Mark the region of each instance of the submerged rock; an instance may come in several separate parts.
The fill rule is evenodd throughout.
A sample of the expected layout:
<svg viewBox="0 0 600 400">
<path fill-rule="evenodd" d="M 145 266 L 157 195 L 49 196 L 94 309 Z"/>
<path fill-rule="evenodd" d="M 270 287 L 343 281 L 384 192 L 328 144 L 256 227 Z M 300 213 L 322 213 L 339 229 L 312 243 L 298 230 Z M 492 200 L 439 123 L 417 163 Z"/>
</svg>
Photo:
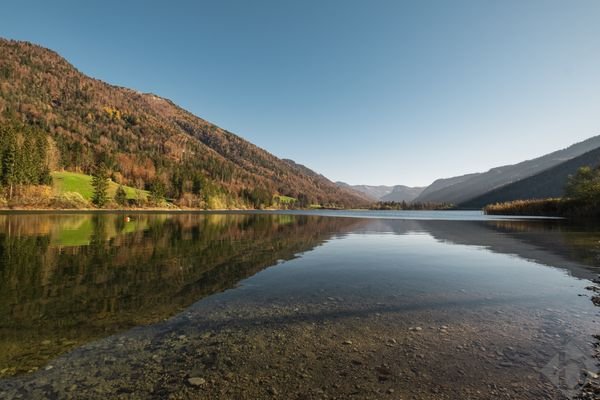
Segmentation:
<svg viewBox="0 0 600 400">
<path fill-rule="evenodd" d="M 206 384 L 206 380 L 204 378 L 200 377 L 192 377 L 187 380 L 190 385 L 196 387 L 204 386 Z"/>
</svg>

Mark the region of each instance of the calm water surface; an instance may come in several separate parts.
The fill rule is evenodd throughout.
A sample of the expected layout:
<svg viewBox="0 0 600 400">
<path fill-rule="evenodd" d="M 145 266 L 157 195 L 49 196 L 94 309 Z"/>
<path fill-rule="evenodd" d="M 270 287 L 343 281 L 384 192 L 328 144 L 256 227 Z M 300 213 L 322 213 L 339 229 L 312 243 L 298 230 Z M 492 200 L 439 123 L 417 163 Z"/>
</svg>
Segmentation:
<svg viewBox="0 0 600 400">
<path fill-rule="evenodd" d="M 572 398 L 588 373 L 597 371 L 593 355 L 593 335 L 600 333 L 599 313 L 590 300 L 590 280 L 600 273 L 600 230 L 594 226 L 576 225 L 560 220 L 524 220 L 488 217 L 476 212 L 329 212 L 132 214 L 34 214 L 0 215 L 0 398 L 367 398 Z"/>
</svg>

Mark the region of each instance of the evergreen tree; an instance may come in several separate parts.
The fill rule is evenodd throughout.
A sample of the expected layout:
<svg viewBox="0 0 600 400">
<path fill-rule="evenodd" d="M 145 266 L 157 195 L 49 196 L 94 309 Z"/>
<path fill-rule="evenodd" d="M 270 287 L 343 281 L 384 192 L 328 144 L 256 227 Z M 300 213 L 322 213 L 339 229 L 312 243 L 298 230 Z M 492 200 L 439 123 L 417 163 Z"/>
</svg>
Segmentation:
<svg viewBox="0 0 600 400">
<path fill-rule="evenodd" d="M 39 132 L 34 142 L 34 157 L 36 161 L 35 168 L 37 184 L 48 185 L 52 184 L 50 172 L 48 165 L 48 136 L 43 132 Z"/>
<path fill-rule="evenodd" d="M 177 199 L 182 197 L 184 192 L 184 188 L 185 180 L 183 174 L 178 170 L 171 176 L 172 197 Z"/>
<path fill-rule="evenodd" d="M 159 204 L 163 202 L 165 194 L 165 186 L 161 180 L 157 179 L 152 183 L 150 190 L 150 200 L 154 205 Z"/>
<path fill-rule="evenodd" d="M 12 198 L 13 191 L 13 187 L 16 183 L 16 168 L 17 148 L 16 137 L 13 131 L 9 131 L 6 139 L 5 150 L 2 159 L 2 171 L 3 183 L 9 187 L 9 198 Z"/>
<path fill-rule="evenodd" d="M 192 178 L 192 193 L 196 195 L 202 194 L 201 193 L 205 185 L 205 180 L 203 176 L 199 173 L 195 173 Z"/>
<path fill-rule="evenodd" d="M 125 206 L 127 203 L 127 196 L 125 191 L 122 185 L 119 185 L 119 186 L 116 191 L 115 196 L 115 202 L 121 206 Z"/>
<path fill-rule="evenodd" d="M 98 207 L 103 207 L 107 203 L 108 199 L 108 188 L 109 184 L 108 179 L 108 174 L 105 166 L 102 163 L 94 172 L 92 180 L 92 184 L 94 191 L 92 199 L 92 203 Z"/>
<path fill-rule="evenodd" d="M 52 185 L 52 177 L 50 171 L 47 167 L 43 167 L 42 171 L 40 172 L 39 179 L 39 184 L 44 185 Z"/>
<path fill-rule="evenodd" d="M 39 179 L 38 167 L 42 160 L 38 157 L 36 157 L 36 148 L 33 136 L 34 132 L 26 132 L 24 140 L 19 153 L 19 159 L 17 171 L 19 175 L 18 182 L 22 184 L 37 184 Z"/>
<path fill-rule="evenodd" d="M 306 208 L 310 205 L 310 201 L 307 195 L 303 193 L 301 193 L 297 195 L 298 205 L 301 208 Z"/>
</svg>

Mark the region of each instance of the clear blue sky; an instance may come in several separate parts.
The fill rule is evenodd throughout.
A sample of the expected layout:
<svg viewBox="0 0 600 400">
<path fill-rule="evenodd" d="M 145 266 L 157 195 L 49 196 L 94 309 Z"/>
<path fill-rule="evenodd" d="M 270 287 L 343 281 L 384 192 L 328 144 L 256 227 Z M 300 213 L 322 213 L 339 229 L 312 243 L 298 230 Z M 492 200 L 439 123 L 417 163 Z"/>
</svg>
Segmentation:
<svg viewBox="0 0 600 400">
<path fill-rule="evenodd" d="M 85 73 L 108 82 L 167 97 L 192 112 L 238 134 L 278 156 L 295 159 L 332 179 L 352 183 L 425 185 L 437 178 L 472 172 L 541 155 L 600 133 L 600 0 L 409 1 L 287 1 L 283 0 L 263 1 L 29 1 L 5 1 L 0 12 L 0 36 L 31 41 L 56 50 Z"/>
</svg>

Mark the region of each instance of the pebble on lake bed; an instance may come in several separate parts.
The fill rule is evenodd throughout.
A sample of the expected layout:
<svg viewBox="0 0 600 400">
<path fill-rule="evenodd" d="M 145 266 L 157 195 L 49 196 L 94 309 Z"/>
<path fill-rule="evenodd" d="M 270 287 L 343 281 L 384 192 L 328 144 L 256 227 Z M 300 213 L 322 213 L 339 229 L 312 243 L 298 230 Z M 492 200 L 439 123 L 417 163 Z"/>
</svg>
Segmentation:
<svg viewBox="0 0 600 400">
<path fill-rule="evenodd" d="M 188 383 L 192 386 L 194 386 L 196 387 L 205 385 L 206 381 L 204 378 L 198 377 L 192 377 L 187 379 Z"/>
</svg>

